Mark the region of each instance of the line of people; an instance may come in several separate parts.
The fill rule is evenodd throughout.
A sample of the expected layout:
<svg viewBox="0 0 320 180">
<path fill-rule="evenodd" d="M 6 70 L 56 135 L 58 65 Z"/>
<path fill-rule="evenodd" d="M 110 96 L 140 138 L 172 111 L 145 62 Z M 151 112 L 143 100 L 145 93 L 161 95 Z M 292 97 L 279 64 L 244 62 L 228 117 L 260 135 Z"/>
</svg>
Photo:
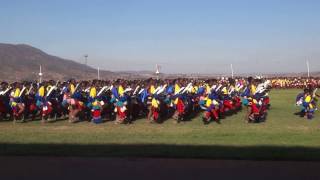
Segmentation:
<svg viewBox="0 0 320 180">
<path fill-rule="evenodd" d="M 294 77 L 281 77 L 277 78 L 274 78 L 270 79 L 272 84 L 272 87 L 278 89 L 284 89 L 295 88 L 302 89 L 308 86 L 309 85 L 316 86 L 320 86 L 320 78 L 316 78 L 298 77 L 300 78 Z"/>
<path fill-rule="evenodd" d="M 224 117 L 235 113 L 245 107 L 247 111 L 246 116 L 246 122 L 260 122 L 265 120 L 269 103 L 268 91 L 269 91 L 272 83 L 268 80 L 250 78 L 246 79 L 229 79 L 189 80 L 191 79 L 157 80 L 152 79 L 144 80 L 135 80 L 131 81 L 120 79 L 113 81 L 102 81 L 98 80 L 77 82 L 73 79 L 66 82 L 53 81 L 53 80 L 40 83 L 22 82 L 17 82 L 10 84 L 2 81 L 0 89 L 0 111 L 2 119 L 11 119 L 15 122 L 33 120 L 39 117 L 43 123 L 58 119 L 69 119 L 70 122 L 75 122 L 88 120 L 94 123 L 101 123 L 106 120 L 114 120 L 115 123 L 120 124 L 132 123 L 134 120 L 146 117 L 148 122 L 155 123 L 160 123 L 167 119 L 172 118 L 178 123 L 192 118 L 202 113 L 202 120 L 205 125 L 214 122 L 219 123 Z"/>
</svg>

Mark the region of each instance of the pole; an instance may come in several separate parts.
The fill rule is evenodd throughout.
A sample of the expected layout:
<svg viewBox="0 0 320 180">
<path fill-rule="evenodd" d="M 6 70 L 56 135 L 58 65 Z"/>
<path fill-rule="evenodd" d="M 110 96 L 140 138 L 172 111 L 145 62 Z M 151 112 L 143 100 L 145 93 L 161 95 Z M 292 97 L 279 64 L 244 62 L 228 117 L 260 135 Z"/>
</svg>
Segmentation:
<svg viewBox="0 0 320 180">
<path fill-rule="evenodd" d="M 233 79 L 234 77 L 234 75 L 233 64 L 230 64 L 231 70 L 231 75 Z"/>
<path fill-rule="evenodd" d="M 156 75 L 158 81 L 159 79 L 160 72 L 158 64 L 156 64 Z"/>
<path fill-rule="evenodd" d="M 42 83 L 42 74 L 43 76 L 42 71 L 42 66 L 40 64 L 40 68 L 39 71 L 40 69 L 39 74 L 39 83 Z"/>
<path fill-rule="evenodd" d="M 307 59 L 306 64 L 307 66 L 308 78 L 310 77 L 310 70 L 309 61 Z"/>
</svg>

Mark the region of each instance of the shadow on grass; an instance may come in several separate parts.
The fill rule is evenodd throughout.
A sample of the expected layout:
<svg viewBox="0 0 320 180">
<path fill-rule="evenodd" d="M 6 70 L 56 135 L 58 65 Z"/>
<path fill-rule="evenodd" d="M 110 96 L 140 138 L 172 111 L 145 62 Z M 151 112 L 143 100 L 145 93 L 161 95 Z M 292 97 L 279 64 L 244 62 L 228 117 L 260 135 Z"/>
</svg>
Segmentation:
<svg viewBox="0 0 320 180">
<path fill-rule="evenodd" d="M 128 144 L 126 145 L 118 144 L 84 145 L 70 144 L 18 144 L 0 143 L 0 155 L 5 156 L 17 155 L 26 156 L 73 156 L 96 157 L 144 157 L 167 158 L 206 158 L 211 159 L 256 160 L 287 160 L 320 161 L 320 148 L 303 147 L 299 146 L 295 147 L 273 146 L 234 146 L 202 145 L 194 146 L 196 145 L 179 145 L 157 144 Z"/>
</svg>

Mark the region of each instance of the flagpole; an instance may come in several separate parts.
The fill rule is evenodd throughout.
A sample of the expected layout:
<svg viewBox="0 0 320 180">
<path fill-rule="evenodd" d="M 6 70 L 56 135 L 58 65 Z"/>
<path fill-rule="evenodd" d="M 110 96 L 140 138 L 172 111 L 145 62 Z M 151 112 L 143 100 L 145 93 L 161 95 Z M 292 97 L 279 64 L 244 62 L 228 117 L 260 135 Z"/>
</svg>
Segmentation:
<svg viewBox="0 0 320 180">
<path fill-rule="evenodd" d="M 156 64 L 156 73 L 155 71 L 157 79 L 158 81 L 159 79 L 160 72 L 158 64 Z"/>
<path fill-rule="evenodd" d="M 42 71 L 42 66 L 40 64 L 40 68 L 39 71 L 40 69 L 39 74 L 39 83 L 42 83 L 42 74 L 43 76 Z"/>
<path fill-rule="evenodd" d="M 234 77 L 234 75 L 233 64 L 230 64 L 231 71 L 231 75 L 233 79 Z"/>
</svg>

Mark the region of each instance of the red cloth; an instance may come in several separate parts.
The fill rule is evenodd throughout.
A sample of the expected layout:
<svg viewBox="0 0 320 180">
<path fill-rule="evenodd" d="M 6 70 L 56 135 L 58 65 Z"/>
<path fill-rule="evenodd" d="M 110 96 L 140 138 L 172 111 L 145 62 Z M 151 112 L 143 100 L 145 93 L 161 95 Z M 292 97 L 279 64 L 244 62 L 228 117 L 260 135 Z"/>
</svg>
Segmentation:
<svg viewBox="0 0 320 180">
<path fill-rule="evenodd" d="M 179 114 L 183 114 L 184 113 L 184 109 L 185 107 L 183 102 L 179 97 L 178 101 L 177 106 L 176 104 L 177 110 L 179 113 Z"/>
<path fill-rule="evenodd" d="M 154 120 L 158 120 L 159 116 L 159 115 L 158 111 L 154 111 L 153 114 L 153 116 Z"/>
<path fill-rule="evenodd" d="M 102 116 L 101 115 L 101 111 L 99 110 L 95 110 L 92 112 L 92 116 L 95 118 Z"/>
<path fill-rule="evenodd" d="M 265 98 L 264 99 L 264 104 L 267 105 L 270 103 L 270 99 L 271 98 L 267 97 Z"/>
<path fill-rule="evenodd" d="M 117 107 L 117 111 L 118 117 L 122 120 L 124 120 L 126 117 L 126 111 L 122 112 L 121 111 L 121 107 Z"/>
<path fill-rule="evenodd" d="M 218 110 L 214 109 L 212 110 L 212 114 L 215 120 L 217 120 L 219 117 Z"/>
<path fill-rule="evenodd" d="M 43 110 L 42 112 L 42 116 L 46 116 L 50 114 L 52 111 L 52 107 L 53 106 L 49 105 L 47 106 L 47 110 Z"/>
<path fill-rule="evenodd" d="M 241 108 L 241 99 L 239 97 L 235 97 L 235 107 L 239 108 L 240 106 Z"/>
<path fill-rule="evenodd" d="M 211 116 L 211 112 L 207 111 L 206 111 L 204 116 L 205 116 L 206 119 L 209 119 Z"/>
<path fill-rule="evenodd" d="M 83 104 L 80 104 L 80 101 L 76 100 L 75 103 L 76 108 L 82 110 L 85 108 Z"/>
<path fill-rule="evenodd" d="M 252 113 L 257 114 L 259 114 L 260 111 L 256 104 L 252 103 L 251 107 L 252 109 Z"/>
<path fill-rule="evenodd" d="M 228 110 L 232 109 L 233 107 L 232 101 L 228 100 L 224 100 L 224 103 L 223 101 L 225 111 Z"/>
<path fill-rule="evenodd" d="M 29 111 L 34 112 L 32 111 L 36 111 L 37 107 L 36 104 L 31 104 L 29 107 Z"/>
</svg>

